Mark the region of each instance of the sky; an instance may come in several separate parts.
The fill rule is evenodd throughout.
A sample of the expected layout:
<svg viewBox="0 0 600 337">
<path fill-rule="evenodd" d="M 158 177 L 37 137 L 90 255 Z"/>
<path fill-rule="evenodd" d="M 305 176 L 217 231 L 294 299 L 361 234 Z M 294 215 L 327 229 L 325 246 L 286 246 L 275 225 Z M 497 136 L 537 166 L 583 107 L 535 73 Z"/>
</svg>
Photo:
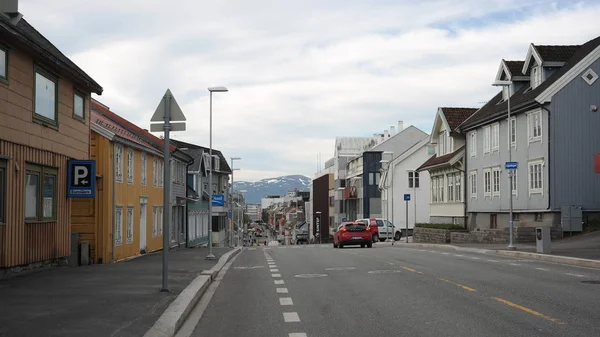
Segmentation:
<svg viewBox="0 0 600 337">
<path fill-rule="evenodd" d="M 333 156 L 335 136 L 371 136 L 403 121 L 405 127 L 413 125 L 429 134 L 438 106 L 480 107 L 500 89 L 491 86 L 502 59 L 523 60 L 530 44 L 581 44 L 599 35 L 600 1 L 482 0 L 431 0 L 415 1 L 393 0 L 225 0 L 221 1 L 189 0 L 166 1 L 162 0 L 19 0 L 19 10 L 26 19 L 104 88 L 102 95 L 94 97 L 128 120 L 149 129 L 150 119 L 167 88 L 171 90 L 187 119 L 187 131 L 170 134 L 174 139 L 209 146 L 209 86 L 226 86 L 230 92 L 213 94 L 213 147 L 222 151 L 226 157 L 242 157 L 237 163 L 236 179 L 251 181 L 288 174 L 313 175 L 317 170 L 317 155 L 324 162 Z"/>
</svg>

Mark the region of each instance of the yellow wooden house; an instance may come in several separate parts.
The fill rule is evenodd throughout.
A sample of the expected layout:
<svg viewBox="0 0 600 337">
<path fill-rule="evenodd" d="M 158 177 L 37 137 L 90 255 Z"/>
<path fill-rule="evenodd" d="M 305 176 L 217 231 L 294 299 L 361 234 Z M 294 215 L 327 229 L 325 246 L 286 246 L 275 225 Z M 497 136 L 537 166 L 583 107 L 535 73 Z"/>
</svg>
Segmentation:
<svg viewBox="0 0 600 337">
<path fill-rule="evenodd" d="M 147 141 L 149 133 L 110 111 L 109 108 L 92 99 L 90 117 L 90 159 L 96 160 L 96 197 L 92 199 L 73 199 L 72 224 L 72 231 L 79 234 L 79 242 L 89 242 L 91 263 L 107 263 L 121 260 L 162 249 L 163 221 L 163 176 L 164 168 L 162 152 L 153 144 Z M 141 135 L 144 131 L 148 135 Z"/>
</svg>

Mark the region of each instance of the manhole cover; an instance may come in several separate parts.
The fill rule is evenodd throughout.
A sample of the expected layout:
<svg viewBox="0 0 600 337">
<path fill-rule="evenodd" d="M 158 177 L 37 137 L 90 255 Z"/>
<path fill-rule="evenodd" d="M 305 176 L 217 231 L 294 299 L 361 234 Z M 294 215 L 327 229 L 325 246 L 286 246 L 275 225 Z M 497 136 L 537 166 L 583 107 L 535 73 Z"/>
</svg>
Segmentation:
<svg viewBox="0 0 600 337">
<path fill-rule="evenodd" d="M 401 270 L 374 270 L 367 273 L 372 274 L 386 274 L 401 273 Z"/>
<path fill-rule="evenodd" d="M 338 271 L 349 270 L 353 270 L 357 268 L 353 267 L 334 267 L 332 268 L 327 268 L 324 270 L 331 271 Z"/>
<path fill-rule="evenodd" d="M 589 280 L 585 281 L 581 281 L 581 283 L 588 284 L 600 284 L 600 280 Z"/>
<path fill-rule="evenodd" d="M 312 278 L 325 277 L 329 275 L 325 274 L 298 274 L 294 276 L 298 278 Z"/>
</svg>

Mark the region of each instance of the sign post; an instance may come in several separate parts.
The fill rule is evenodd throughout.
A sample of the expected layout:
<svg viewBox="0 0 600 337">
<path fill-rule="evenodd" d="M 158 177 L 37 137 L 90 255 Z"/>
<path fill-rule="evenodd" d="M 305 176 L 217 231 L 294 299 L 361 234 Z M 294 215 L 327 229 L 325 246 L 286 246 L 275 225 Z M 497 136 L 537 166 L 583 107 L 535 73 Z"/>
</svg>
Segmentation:
<svg viewBox="0 0 600 337">
<path fill-rule="evenodd" d="M 319 237 L 319 243 L 320 245 L 322 241 L 321 234 L 321 212 L 316 212 L 315 215 L 315 220 L 316 230 Z"/>
<path fill-rule="evenodd" d="M 408 211 L 409 213 L 409 208 L 410 194 L 404 194 L 404 200 L 406 203 L 406 243 L 408 243 L 408 226 L 409 216 Z"/>
<path fill-rule="evenodd" d="M 505 169 L 508 170 L 509 184 L 509 237 L 510 235 L 508 250 L 515 250 L 516 248 L 513 243 L 514 220 L 513 219 L 513 196 L 512 191 L 514 175 L 514 171 L 518 169 L 518 162 L 507 161 L 509 162 L 505 162 Z M 509 142 L 509 158 L 510 156 L 510 150 L 511 146 Z M 510 143 L 510 137 L 509 140 Z"/>
<path fill-rule="evenodd" d="M 67 180 L 68 184 L 67 189 L 67 197 L 72 198 L 95 198 L 96 166 L 94 160 L 68 160 L 68 175 Z"/>
<path fill-rule="evenodd" d="M 151 124 L 151 131 L 154 132 L 164 131 L 164 148 L 163 152 L 164 158 L 163 162 L 164 168 L 164 180 L 163 221 L 162 280 L 161 292 L 168 292 L 168 264 L 170 212 L 170 189 L 171 185 L 170 172 L 170 131 L 185 131 L 185 117 L 183 113 L 169 89 L 168 88 L 150 120 L 156 124 Z"/>
</svg>

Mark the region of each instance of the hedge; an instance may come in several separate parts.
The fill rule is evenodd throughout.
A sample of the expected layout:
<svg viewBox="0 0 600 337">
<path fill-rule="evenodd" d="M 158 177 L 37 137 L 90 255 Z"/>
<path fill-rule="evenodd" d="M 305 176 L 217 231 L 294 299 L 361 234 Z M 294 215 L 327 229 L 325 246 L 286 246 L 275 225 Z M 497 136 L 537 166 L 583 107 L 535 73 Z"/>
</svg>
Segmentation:
<svg viewBox="0 0 600 337">
<path fill-rule="evenodd" d="M 415 227 L 424 228 L 440 229 L 447 230 L 466 230 L 463 226 L 451 224 L 430 223 L 419 223 L 415 224 Z"/>
</svg>

